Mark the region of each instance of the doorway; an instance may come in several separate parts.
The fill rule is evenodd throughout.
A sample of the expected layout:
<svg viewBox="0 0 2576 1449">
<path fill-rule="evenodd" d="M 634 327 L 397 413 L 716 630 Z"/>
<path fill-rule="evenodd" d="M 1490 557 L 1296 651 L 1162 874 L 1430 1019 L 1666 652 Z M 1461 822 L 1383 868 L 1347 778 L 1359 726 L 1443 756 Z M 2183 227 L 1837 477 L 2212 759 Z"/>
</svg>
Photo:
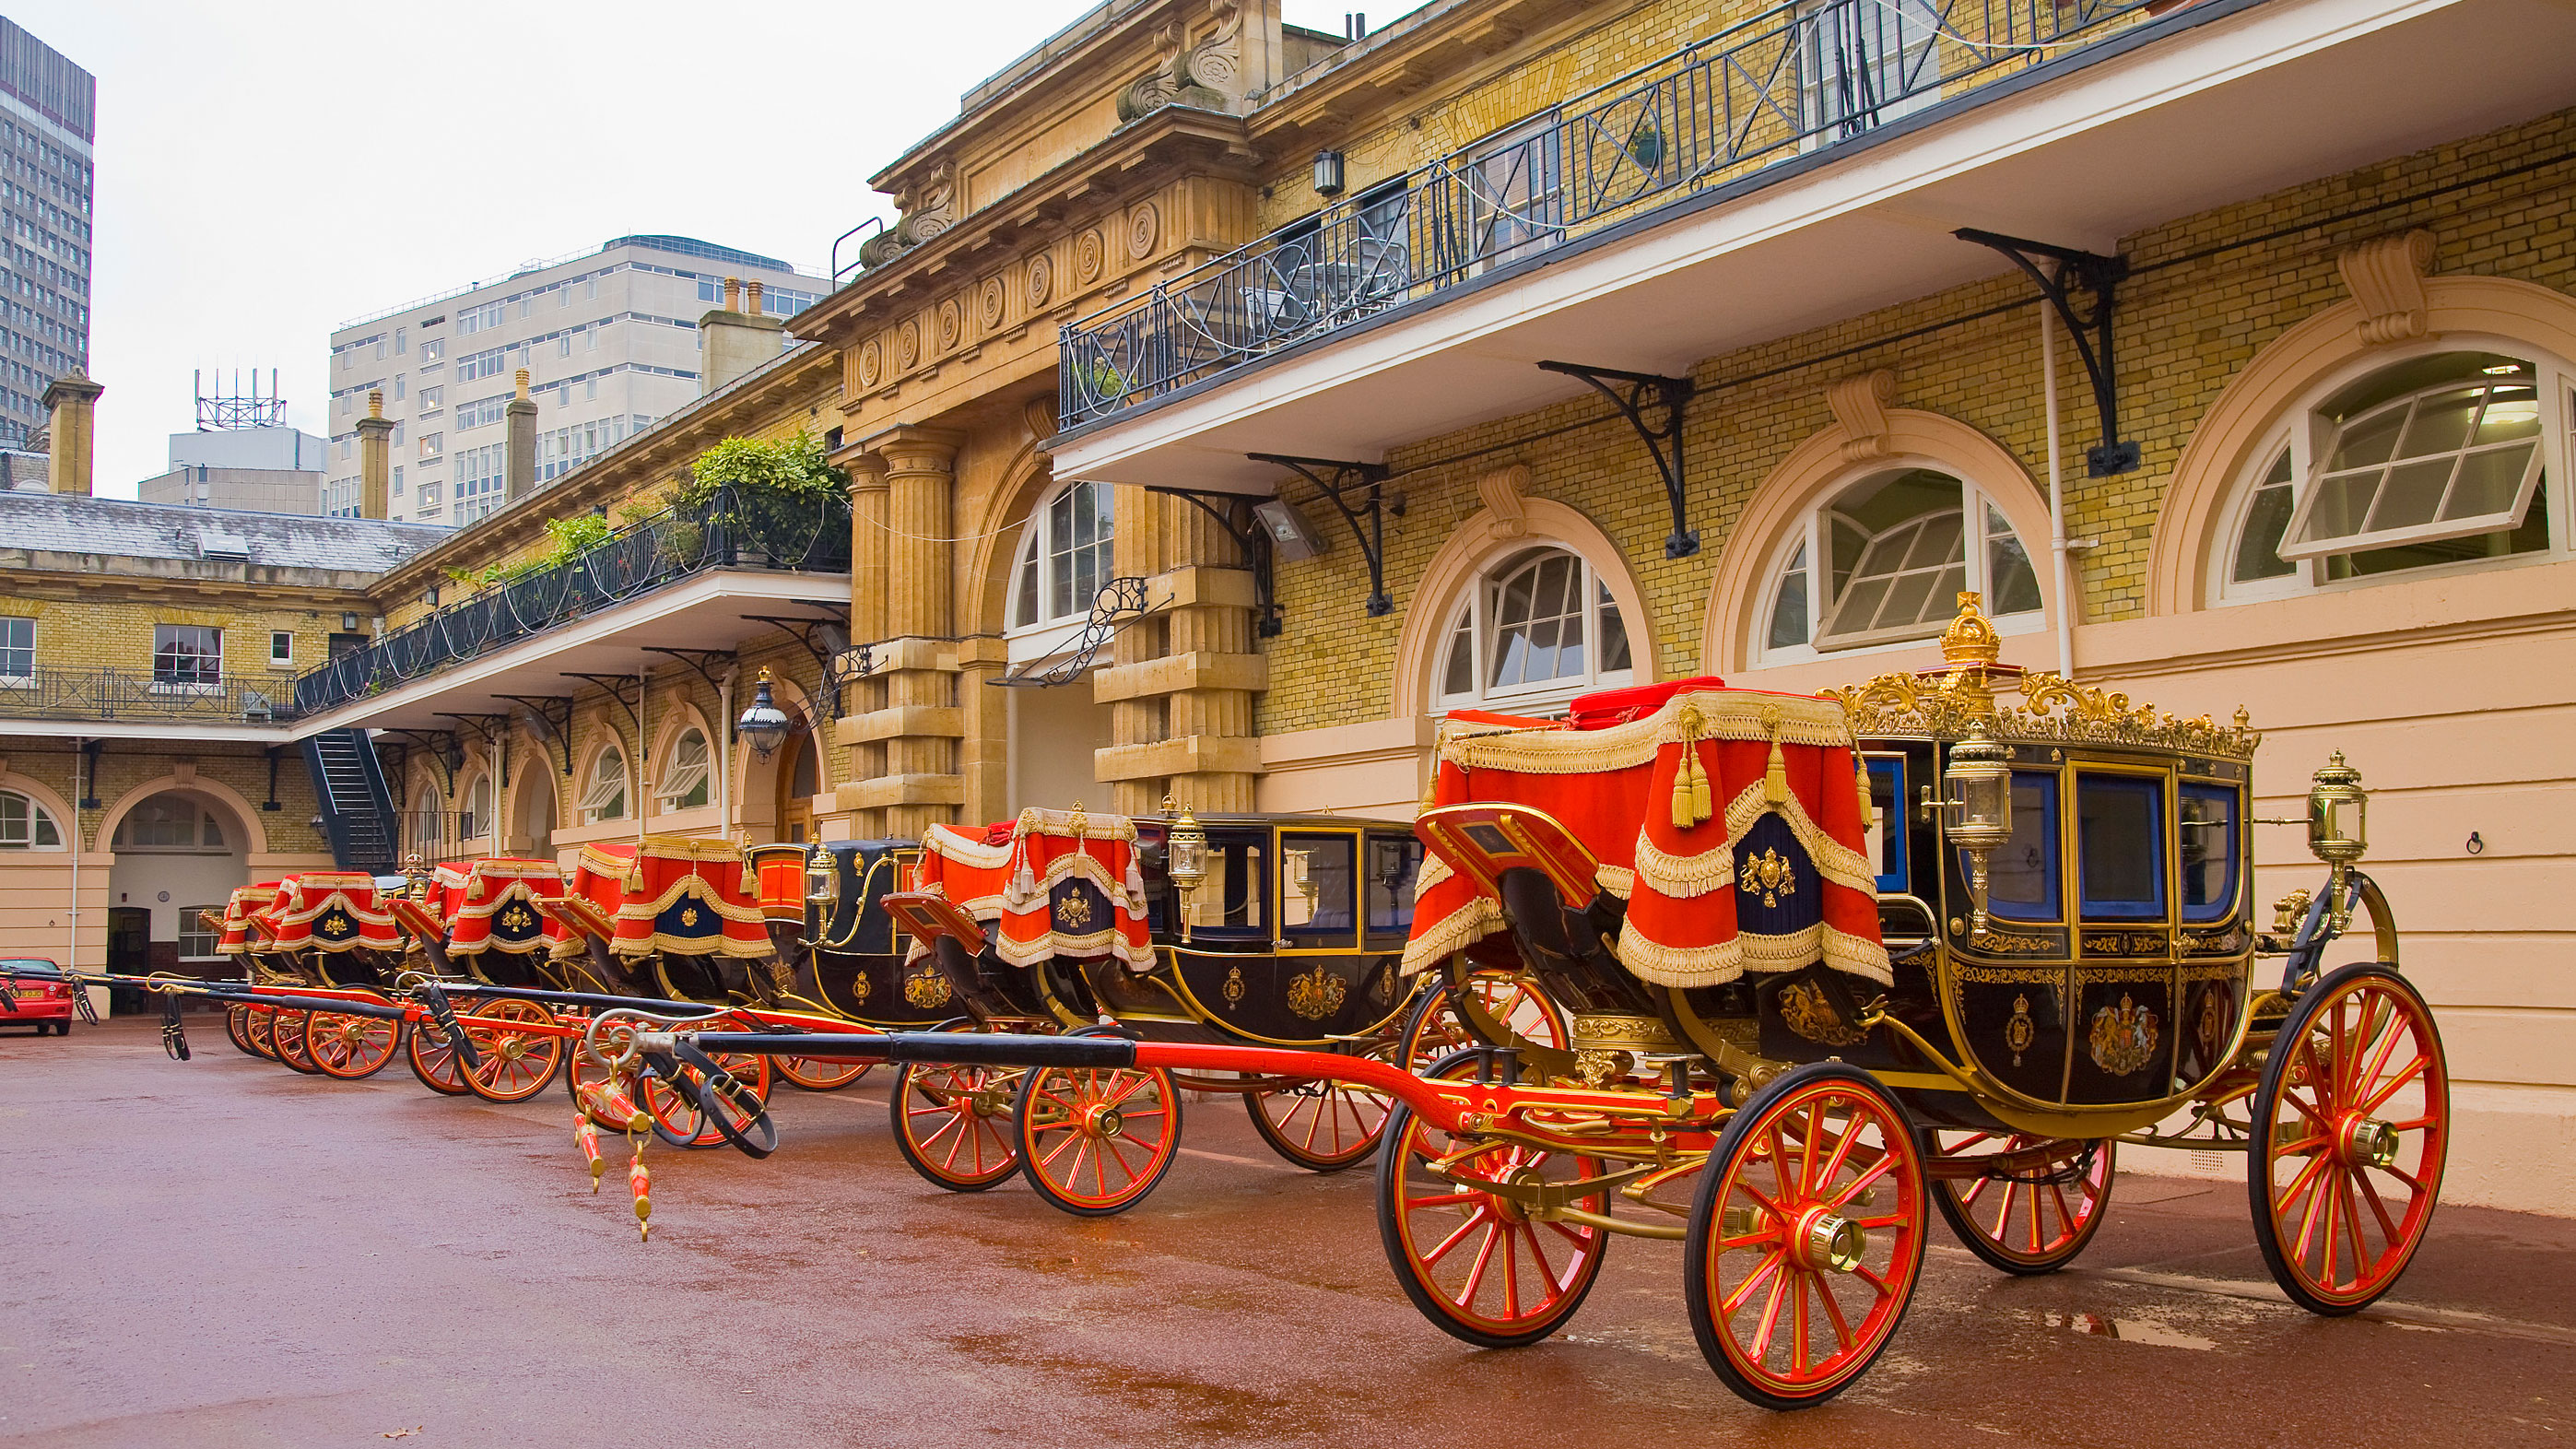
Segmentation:
<svg viewBox="0 0 2576 1449">
<path fill-rule="evenodd" d="M 773 816 L 780 841 L 798 844 L 810 843 L 814 821 L 812 802 L 819 789 L 819 761 L 809 730 L 793 731 L 783 749 L 785 755 L 774 772 L 778 791 Z"/>
<path fill-rule="evenodd" d="M 106 968 L 111 974 L 144 976 L 154 969 L 151 945 L 152 911 L 138 907 L 109 907 L 107 921 Z M 119 985 L 110 990 L 110 1012 L 117 1015 L 139 1014 L 148 1008 L 144 993 L 138 988 Z"/>
</svg>

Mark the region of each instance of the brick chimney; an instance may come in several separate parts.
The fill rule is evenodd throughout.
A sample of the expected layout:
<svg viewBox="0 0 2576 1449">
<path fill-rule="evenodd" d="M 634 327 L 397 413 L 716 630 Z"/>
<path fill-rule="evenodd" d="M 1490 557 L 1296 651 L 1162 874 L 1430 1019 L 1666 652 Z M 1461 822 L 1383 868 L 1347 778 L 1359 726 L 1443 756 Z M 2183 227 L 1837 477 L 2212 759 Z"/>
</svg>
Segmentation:
<svg viewBox="0 0 2576 1449">
<path fill-rule="evenodd" d="M 515 502 L 533 492 L 536 484 L 536 425 L 537 407 L 530 394 L 528 369 L 518 369 L 515 378 L 515 395 L 505 407 L 507 430 L 505 465 L 505 501 Z"/>
<path fill-rule="evenodd" d="M 94 467 L 94 406 L 105 389 L 76 368 L 49 385 L 42 400 L 49 413 L 50 458 L 49 481 L 52 493 L 91 496 Z"/>
<path fill-rule="evenodd" d="M 390 439 L 396 423 L 382 416 L 383 393 L 377 389 L 368 394 L 368 415 L 356 423 L 360 464 L 359 511 L 361 517 L 371 519 L 389 518 Z"/>
<path fill-rule="evenodd" d="M 785 322 L 764 315 L 764 284 L 754 280 L 746 286 L 737 278 L 724 280 L 723 305 L 699 318 L 701 395 L 709 394 L 778 357 L 787 345 Z"/>
</svg>

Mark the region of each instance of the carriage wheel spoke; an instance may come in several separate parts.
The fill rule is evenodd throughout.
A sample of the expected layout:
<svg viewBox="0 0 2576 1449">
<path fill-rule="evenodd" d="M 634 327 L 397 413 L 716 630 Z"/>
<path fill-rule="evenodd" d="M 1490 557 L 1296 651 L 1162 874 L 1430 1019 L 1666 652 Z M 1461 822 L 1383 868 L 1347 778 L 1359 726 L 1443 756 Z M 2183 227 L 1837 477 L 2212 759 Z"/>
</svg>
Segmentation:
<svg viewBox="0 0 2576 1449">
<path fill-rule="evenodd" d="M 2430 1065 L 2430 1055 L 2419 1052 L 2410 1063 L 2397 1074 L 2375 1089 L 2361 1103 L 2359 1109 L 2365 1113 L 2375 1112 L 2408 1083 L 2424 1075 Z"/>
<path fill-rule="evenodd" d="M 1732 1294 L 1721 1300 L 1721 1312 L 1730 1317 L 1739 1310 L 1745 1300 L 1765 1282 L 1776 1275 L 1784 1261 L 1784 1249 L 1775 1249 L 1765 1255 Z"/>
</svg>

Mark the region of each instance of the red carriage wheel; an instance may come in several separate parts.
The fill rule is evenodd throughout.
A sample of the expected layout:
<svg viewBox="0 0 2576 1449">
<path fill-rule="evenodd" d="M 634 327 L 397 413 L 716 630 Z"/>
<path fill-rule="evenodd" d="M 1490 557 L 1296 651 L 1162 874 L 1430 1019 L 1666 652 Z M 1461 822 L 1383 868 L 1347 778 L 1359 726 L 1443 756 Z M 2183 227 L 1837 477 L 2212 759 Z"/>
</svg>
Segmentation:
<svg viewBox="0 0 2576 1449">
<path fill-rule="evenodd" d="M 274 1041 L 275 1011 L 270 1008 L 246 1008 L 248 1015 L 244 1025 L 244 1034 L 254 1054 L 270 1061 L 279 1061 Z"/>
<path fill-rule="evenodd" d="M 897 1070 L 890 1099 L 890 1114 L 897 1149 L 918 1174 L 935 1185 L 957 1192 L 983 1191 L 1001 1183 L 1019 1168 L 1015 1136 L 1007 1119 L 1014 1110 L 1024 1069 L 907 1062 Z"/>
<path fill-rule="evenodd" d="M 1727 1123 L 1701 1176 L 1686 1240 L 1685 1285 L 1693 1326 L 1704 1355 L 1720 1378 L 1745 1400 L 1770 1409 L 1795 1409 L 1823 1402 L 1855 1382 L 1891 1340 L 1906 1310 L 1919 1275 L 1927 1220 L 1921 1152 L 1901 1106 L 1868 1075 L 1837 1063 L 1817 1063 L 1790 1071 L 1762 1090 Z"/>
<path fill-rule="evenodd" d="M 2300 997 L 2277 1033 L 2251 1106 L 2253 1139 L 2249 1188 L 2257 1237 L 2272 1275 L 2291 1299 L 2318 1315 L 2344 1315 L 2370 1304 L 2396 1283 L 2425 1234 L 2435 1207 L 2447 1151 L 2449 1100 L 2444 1052 L 2427 1004 L 2391 966 L 2364 963 L 2335 972 Z"/>
<path fill-rule="evenodd" d="M 1255 1131 L 1275 1153 L 1297 1166 L 1316 1172 L 1336 1172 L 1364 1163 L 1379 1149 L 1393 1102 L 1385 1095 L 1330 1080 L 1305 1080 L 1271 1090 L 1245 1093 L 1245 1102 Z"/>
<path fill-rule="evenodd" d="M 677 1065 L 680 1081 L 667 1080 L 654 1071 L 645 1071 L 634 1080 L 634 1101 L 651 1117 L 654 1133 L 673 1146 L 704 1149 L 723 1145 L 727 1140 L 722 1130 L 706 1118 L 696 1095 L 697 1069 L 684 1063 Z M 769 1059 L 763 1056 L 733 1053 L 715 1053 L 711 1058 L 718 1067 L 751 1089 L 751 1095 L 764 1104 L 770 1090 Z"/>
<path fill-rule="evenodd" d="M 566 1052 L 567 1038 L 562 1034 L 552 1013 L 537 1003 L 506 998 L 485 1002 L 460 1015 L 459 1023 L 483 1060 L 464 1074 L 467 1086 L 475 1095 L 497 1103 L 516 1103 L 535 1097 L 553 1080 Z"/>
<path fill-rule="evenodd" d="M 372 1075 L 390 1063 L 401 1046 L 399 1020 L 321 1012 L 310 1019 L 305 1035 L 309 1053 L 324 1074 L 340 1080 L 358 1080 Z"/>
<path fill-rule="evenodd" d="M 1453 1137 L 1398 1104 L 1389 1117 L 1377 1173 L 1377 1214 L 1383 1246 L 1401 1286 L 1419 1311 L 1450 1335 L 1485 1348 L 1517 1347 L 1542 1340 L 1572 1318 L 1597 1279 L 1609 1235 L 1600 1226 L 1535 1218 L 1516 1197 L 1479 1188 L 1478 1182 L 1513 1187 L 1581 1181 L 1604 1173 L 1601 1160 L 1500 1141 Z M 1610 1215 L 1607 1190 L 1568 1204 L 1598 1216 Z M 1445 1077 L 1471 1070 L 1474 1063 L 1452 1058 L 1433 1071 Z"/>
<path fill-rule="evenodd" d="M 297 1072 L 310 1075 L 321 1075 L 321 1069 L 311 1057 L 307 1040 L 310 1013 L 302 1011 L 279 1011 L 272 1037 L 278 1060 Z"/>
<path fill-rule="evenodd" d="M 1529 977 L 1514 972 L 1478 970 L 1468 975 L 1465 989 L 1472 993 L 1484 1014 L 1524 1040 L 1544 1047 L 1563 1048 L 1570 1035 L 1562 1012 Z M 1501 1046 L 1513 1043 L 1484 1041 L 1454 1006 L 1452 984 L 1441 983 L 1426 991 L 1406 1021 L 1398 1059 L 1418 1074 L 1456 1050 L 1480 1046 Z"/>
<path fill-rule="evenodd" d="M 240 1052 L 255 1057 L 266 1056 L 250 1037 L 250 1022 L 254 1012 L 248 1006 L 232 1005 L 225 1010 L 225 1033 Z"/>
<path fill-rule="evenodd" d="M 1962 1244 L 1989 1264 L 2006 1273 L 2026 1276 L 2051 1272 L 2076 1258 L 2101 1224 L 2115 1175 L 2114 1144 L 2109 1138 L 2088 1142 L 2059 1142 L 2033 1135 L 1974 1132 L 1926 1131 L 1923 1144 L 1928 1157 L 1957 1163 L 2049 1152 L 2045 1161 L 2019 1164 L 1991 1163 L 1978 1176 L 1933 1178 L 1931 1200 Z"/>
<path fill-rule="evenodd" d="M 443 1029 L 433 1020 L 423 1018 L 413 1024 L 405 1036 L 403 1056 L 417 1080 L 434 1092 L 454 1096 L 467 1095 L 472 1090 L 466 1079 L 465 1069 Z"/>
<path fill-rule="evenodd" d="M 835 1091 L 855 1084 L 871 1070 L 872 1062 L 781 1056 L 773 1059 L 776 1073 L 790 1085 L 812 1092 Z"/>
<path fill-rule="evenodd" d="M 1045 1068 L 1024 1074 L 1014 1112 L 1017 1154 L 1026 1179 L 1051 1205 L 1078 1216 L 1106 1216 L 1125 1211 L 1151 1193 L 1177 1157 L 1182 1105 L 1172 1077 L 1162 1068 Z"/>
</svg>

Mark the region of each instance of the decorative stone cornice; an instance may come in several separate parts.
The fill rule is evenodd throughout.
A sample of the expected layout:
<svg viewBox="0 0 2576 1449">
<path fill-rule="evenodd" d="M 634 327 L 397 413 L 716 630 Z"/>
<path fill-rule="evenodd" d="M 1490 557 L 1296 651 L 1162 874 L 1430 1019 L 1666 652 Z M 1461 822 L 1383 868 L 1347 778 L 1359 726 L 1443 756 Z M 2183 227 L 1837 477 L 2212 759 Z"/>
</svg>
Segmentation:
<svg viewBox="0 0 2576 1449">
<path fill-rule="evenodd" d="M 1483 474 L 1475 482 L 1478 495 L 1492 515 L 1489 530 L 1496 538 L 1520 538 L 1527 533 L 1527 510 L 1525 494 L 1532 475 L 1525 464 L 1513 463 Z"/>
<path fill-rule="evenodd" d="M 2427 300 L 2423 280 L 2435 254 L 2435 239 L 2429 231 L 2419 229 L 2364 241 L 2343 251 L 2337 258 L 2338 270 L 2364 316 L 2357 330 L 2364 345 L 2378 346 L 2419 339 L 2427 334 Z"/>
<path fill-rule="evenodd" d="M 1880 369 L 1835 381 L 1825 389 L 1825 398 L 1845 437 L 1840 450 L 1845 461 L 1857 462 L 1886 456 L 1888 426 L 1887 407 L 1896 400 L 1896 377 L 1890 369 Z"/>
</svg>

